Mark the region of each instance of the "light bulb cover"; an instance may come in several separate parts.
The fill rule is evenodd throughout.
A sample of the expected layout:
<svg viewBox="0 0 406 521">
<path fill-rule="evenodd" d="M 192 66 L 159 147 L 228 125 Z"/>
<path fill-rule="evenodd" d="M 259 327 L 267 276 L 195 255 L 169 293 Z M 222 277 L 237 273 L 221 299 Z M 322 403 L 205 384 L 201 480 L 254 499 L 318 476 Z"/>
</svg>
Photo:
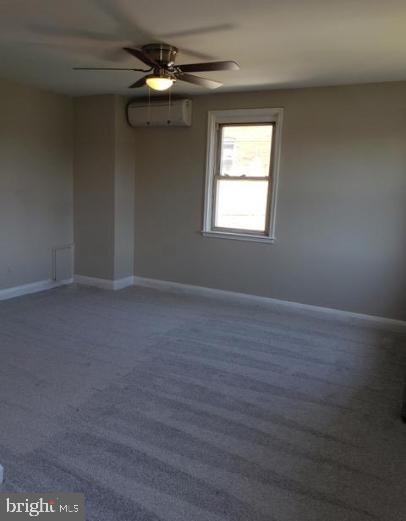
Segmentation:
<svg viewBox="0 0 406 521">
<path fill-rule="evenodd" d="M 155 90 L 161 91 L 169 89 L 173 84 L 174 80 L 170 78 L 155 76 L 151 76 L 146 79 L 146 82 L 149 87 Z"/>
</svg>

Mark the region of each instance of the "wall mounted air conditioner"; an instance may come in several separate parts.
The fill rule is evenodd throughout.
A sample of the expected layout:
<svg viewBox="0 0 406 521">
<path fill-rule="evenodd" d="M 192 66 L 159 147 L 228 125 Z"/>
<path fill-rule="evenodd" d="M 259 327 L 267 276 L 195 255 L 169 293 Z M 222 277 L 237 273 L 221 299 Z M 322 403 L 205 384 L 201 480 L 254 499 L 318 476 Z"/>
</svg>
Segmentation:
<svg viewBox="0 0 406 521">
<path fill-rule="evenodd" d="M 189 99 L 180 99 L 171 101 L 169 110 L 168 101 L 155 101 L 150 104 L 147 102 L 139 102 L 135 101 L 130 103 L 127 107 L 127 115 L 128 123 L 133 127 L 150 127 L 187 126 L 191 126 L 192 108 L 192 101 Z"/>
</svg>

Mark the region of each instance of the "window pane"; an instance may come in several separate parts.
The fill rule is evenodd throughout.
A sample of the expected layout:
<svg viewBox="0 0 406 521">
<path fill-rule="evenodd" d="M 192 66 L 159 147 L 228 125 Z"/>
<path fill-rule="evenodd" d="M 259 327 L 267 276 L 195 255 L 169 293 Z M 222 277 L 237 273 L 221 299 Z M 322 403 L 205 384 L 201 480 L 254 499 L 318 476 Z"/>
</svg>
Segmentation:
<svg viewBox="0 0 406 521">
<path fill-rule="evenodd" d="M 231 180 L 223 179 L 217 180 L 217 195 L 215 215 L 215 227 L 259 231 L 264 232 L 266 227 L 266 214 L 268 185 L 268 181 Z"/>
<path fill-rule="evenodd" d="M 273 125 L 242 125 L 222 126 L 221 158 L 220 175 L 238 176 L 265 177 L 269 175 Z"/>
</svg>

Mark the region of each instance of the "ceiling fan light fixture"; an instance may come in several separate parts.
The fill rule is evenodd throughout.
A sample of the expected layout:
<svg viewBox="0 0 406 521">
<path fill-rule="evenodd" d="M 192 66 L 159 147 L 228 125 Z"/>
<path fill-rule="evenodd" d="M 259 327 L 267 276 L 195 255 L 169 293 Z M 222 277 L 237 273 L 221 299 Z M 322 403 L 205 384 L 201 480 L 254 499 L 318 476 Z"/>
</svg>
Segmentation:
<svg viewBox="0 0 406 521">
<path fill-rule="evenodd" d="M 157 76 L 151 76 L 146 79 L 146 83 L 150 88 L 154 90 L 163 91 L 168 89 L 173 85 L 174 81 L 172 78 Z"/>
</svg>

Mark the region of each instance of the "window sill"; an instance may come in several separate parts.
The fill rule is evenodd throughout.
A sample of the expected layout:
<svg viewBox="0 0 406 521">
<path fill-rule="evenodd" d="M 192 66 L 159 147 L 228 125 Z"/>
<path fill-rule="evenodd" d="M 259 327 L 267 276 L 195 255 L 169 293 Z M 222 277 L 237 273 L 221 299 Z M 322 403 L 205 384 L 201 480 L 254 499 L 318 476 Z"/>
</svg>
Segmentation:
<svg viewBox="0 0 406 521">
<path fill-rule="evenodd" d="M 201 232 L 204 237 L 222 239 L 227 239 L 244 241 L 253 242 L 257 242 L 270 244 L 275 242 L 275 238 L 268 236 L 253 235 L 238 233 L 229 232 L 207 231 L 203 231 Z"/>
</svg>

